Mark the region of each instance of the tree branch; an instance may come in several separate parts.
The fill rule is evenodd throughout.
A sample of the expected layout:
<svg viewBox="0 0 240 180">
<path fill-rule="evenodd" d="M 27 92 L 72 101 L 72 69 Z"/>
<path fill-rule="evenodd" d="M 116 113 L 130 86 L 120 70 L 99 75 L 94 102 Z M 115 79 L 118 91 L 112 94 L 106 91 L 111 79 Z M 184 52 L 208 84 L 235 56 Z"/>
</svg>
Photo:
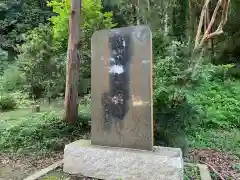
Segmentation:
<svg viewBox="0 0 240 180">
<path fill-rule="evenodd" d="M 197 32 L 195 40 L 195 50 L 199 44 L 200 37 L 203 25 L 204 17 L 206 13 L 207 8 L 210 1 L 211 0 L 206 0 L 202 10 L 201 13 L 199 23 Z"/>
<path fill-rule="evenodd" d="M 199 161 L 202 163 L 206 165 L 218 176 L 221 180 L 225 180 L 225 179 L 213 166 L 203 161 Z"/>
<path fill-rule="evenodd" d="M 222 0 L 219 0 L 215 8 L 210 22 L 207 29 L 204 34 L 202 39 L 199 45 L 201 48 L 205 42 L 208 38 L 207 38 L 212 27 L 214 23 L 219 9 L 222 3 Z"/>
<path fill-rule="evenodd" d="M 210 1 L 211 0 L 206 0 L 201 13 L 198 29 L 195 42 L 195 46 L 194 51 L 198 50 L 196 49 L 201 49 L 204 45 L 206 41 L 217 36 L 221 35 L 223 32 L 223 28 L 227 21 L 228 10 L 229 8 L 230 0 L 218 0 L 218 2 L 215 8 L 209 24 L 208 23 L 208 28 L 206 29 L 202 38 L 200 42 L 200 37 L 203 25 L 204 17 L 208 15 L 207 12 L 207 8 Z M 213 26 L 216 19 L 217 14 L 221 6 L 221 4 L 223 8 L 222 11 L 221 20 L 218 26 L 217 30 L 211 33 L 210 32 Z"/>
</svg>

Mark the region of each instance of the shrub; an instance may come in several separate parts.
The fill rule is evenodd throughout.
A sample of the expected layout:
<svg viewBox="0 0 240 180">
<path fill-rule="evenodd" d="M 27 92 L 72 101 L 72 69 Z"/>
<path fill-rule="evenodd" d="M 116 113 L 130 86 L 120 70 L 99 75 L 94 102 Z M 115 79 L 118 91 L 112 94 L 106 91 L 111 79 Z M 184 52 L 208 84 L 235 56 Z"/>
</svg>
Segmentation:
<svg viewBox="0 0 240 180">
<path fill-rule="evenodd" d="M 205 124 L 207 127 L 222 128 L 227 129 L 236 128 L 240 128 L 240 119 L 239 115 L 240 109 L 240 81 L 229 80 L 225 80 L 224 82 L 219 81 L 206 82 L 195 88 L 187 92 L 187 97 L 189 102 L 197 107 L 197 111 L 201 114 Z"/>
<path fill-rule="evenodd" d="M 0 95 L 0 109 L 1 111 L 12 110 L 16 108 L 17 107 L 17 103 L 14 97 L 9 94 L 4 94 Z"/>
<path fill-rule="evenodd" d="M 7 67 L 9 62 L 7 61 L 8 57 L 8 53 L 5 51 L 1 49 L 0 50 L 0 77 L 2 75 L 4 71 Z"/>
<path fill-rule="evenodd" d="M 66 124 L 62 121 L 61 116 L 58 112 L 50 111 L 49 112 L 41 113 L 26 117 L 26 118 L 21 120 L 21 122 L 15 122 L 10 124 L 0 131 L 0 151 L 8 151 L 8 153 L 12 152 L 14 153 L 18 152 L 25 153 L 32 153 L 38 151 L 37 153 L 46 153 L 52 151 L 62 150 L 65 145 L 70 142 L 80 138 L 85 133 L 90 130 L 85 126 L 84 131 L 81 127 L 87 124 L 84 122 L 89 121 L 89 116 L 84 118 L 80 117 L 76 124 L 72 125 Z"/>
<path fill-rule="evenodd" d="M 15 100 L 17 104 L 17 107 L 20 108 L 24 108 L 28 107 L 33 104 L 33 101 L 29 99 L 29 95 L 26 93 L 19 91 L 14 91 L 16 92 L 9 93 Z"/>
<path fill-rule="evenodd" d="M 32 95 L 36 97 L 40 97 L 45 93 L 49 97 L 53 96 L 58 93 L 64 88 L 65 74 L 65 67 L 66 57 L 64 53 L 61 53 L 55 56 L 55 48 L 52 43 L 52 33 L 50 27 L 47 25 L 40 25 L 40 26 L 28 32 L 25 37 L 25 43 L 18 48 L 20 54 L 18 57 L 18 67 L 23 73 L 26 78 L 25 86 L 27 91 Z"/>
<path fill-rule="evenodd" d="M 91 97 L 89 93 L 88 95 L 86 95 L 81 99 L 80 104 L 82 104 L 86 106 L 86 107 L 90 107 L 91 105 Z"/>
<path fill-rule="evenodd" d="M 240 85 L 239 81 L 233 79 L 230 75 L 228 69 L 232 67 L 231 65 L 217 66 L 208 63 L 203 59 L 194 60 L 189 58 L 185 52 L 186 48 L 184 44 L 177 42 L 171 42 L 165 48 L 165 54 L 156 57 L 154 65 L 154 89 L 153 93 L 154 107 L 154 118 L 156 122 L 155 133 L 155 139 L 157 144 L 169 146 L 181 147 L 185 151 L 188 146 L 188 137 L 194 137 L 196 133 L 197 133 L 203 129 L 216 128 L 239 128 L 240 120 L 239 116 L 240 108 Z"/>
<path fill-rule="evenodd" d="M 4 91 L 8 92 L 9 91 L 15 91 L 23 88 L 25 83 L 25 77 L 24 75 L 17 66 L 13 65 L 11 65 L 4 71 L 2 79 L 2 84 Z"/>
<path fill-rule="evenodd" d="M 170 43 L 171 45 L 170 37 L 165 35 L 161 32 L 155 31 L 157 32 L 153 32 L 152 36 L 153 50 L 154 56 L 157 57 L 161 56 L 162 57 L 166 57 L 168 52 L 170 51 L 166 51 L 166 49 L 168 50 Z"/>
<path fill-rule="evenodd" d="M 240 133 L 239 129 L 230 129 L 232 130 L 226 129 L 214 130 L 211 128 L 204 128 L 199 130 L 194 134 L 196 135 L 188 135 L 189 143 L 190 141 L 190 146 L 195 149 L 197 148 L 200 149 L 204 149 L 208 148 L 213 149 L 219 151 L 223 151 L 229 154 L 236 155 L 234 156 L 240 157 L 239 145 L 240 141 Z"/>
<path fill-rule="evenodd" d="M 6 92 L 0 91 L 0 110 L 2 111 L 13 110 L 17 108 L 25 108 L 29 106 L 33 103 L 29 98 L 29 96 L 27 94 L 20 91 L 10 92 Z"/>
<path fill-rule="evenodd" d="M 199 123 L 199 119 L 197 115 L 196 109 L 187 101 L 185 89 L 188 87 L 189 81 L 191 74 L 188 73 L 188 66 L 187 66 L 189 59 L 184 55 L 185 45 L 178 42 L 174 41 L 164 48 L 166 53 L 157 57 L 155 61 L 154 68 L 154 89 L 153 93 L 154 97 L 154 119 L 156 120 L 155 135 L 155 140 L 157 144 L 168 146 L 173 146 L 177 147 L 182 148 L 185 153 L 187 146 L 186 132 L 188 127 L 193 127 L 194 125 Z"/>
</svg>

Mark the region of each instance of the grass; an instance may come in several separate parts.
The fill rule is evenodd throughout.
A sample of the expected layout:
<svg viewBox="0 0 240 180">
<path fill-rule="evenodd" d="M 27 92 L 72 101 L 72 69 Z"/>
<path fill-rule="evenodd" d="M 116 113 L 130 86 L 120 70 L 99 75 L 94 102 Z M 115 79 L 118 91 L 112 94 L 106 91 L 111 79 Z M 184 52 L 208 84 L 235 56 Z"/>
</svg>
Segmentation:
<svg viewBox="0 0 240 180">
<path fill-rule="evenodd" d="M 28 155 L 32 156 L 45 155 L 57 151 L 62 151 L 65 144 L 80 138 L 89 138 L 89 127 L 87 124 L 90 119 L 90 109 L 84 105 L 79 105 L 79 112 L 80 116 L 75 125 L 66 125 L 62 120 L 64 114 L 63 105 L 56 102 L 50 105 L 43 103 L 40 104 L 40 113 L 33 112 L 31 107 L 19 109 L 15 109 L 14 111 L 2 112 L 0 115 L 0 153 L 4 153 L 16 155 Z M 190 148 L 197 149 L 214 149 L 226 152 L 231 155 L 234 155 L 240 157 L 240 134 L 239 129 L 235 128 L 230 130 L 218 128 L 204 128 L 206 129 L 201 129 L 191 134 L 186 134 L 187 138 L 189 141 Z M 192 167 L 186 166 L 184 169 L 184 179 L 199 179 L 199 171 L 198 167 Z M 45 177 L 46 180 L 50 179 L 54 179 L 56 174 L 51 174 L 47 177 Z M 58 172 L 63 179 L 66 178 L 59 172 Z"/>
<path fill-rule="evenodd" d="M 20 135 L 16 133 L 24 133 L 25 130 L 26 135 L 32 131 L 26 133 L 26 127 L 25 129 L 21 126 L 25 125 L 29 128 L 32 128 L 33 131 L 41 131 L 41 129 L 34 129 L 34 126 L 36 126 L 47 120 L 49 118 L 56 122 L 55 125 L 60 121 L 64 114 L 63 107 L 62 103 L 56 102 L 52 103 L 54 104 L 49 105 L 45 103 L 40 104 L 41 109 L 39 113 L 33 112 L 31 107 L 29 108 L 15 109 L 17 110 L 6 112 L 2 112 L 0 118 L 0 124 L 1 122 L 0 131 L 0 136 L 1 134 L 0 140 L 4 139 L 3 135 L 13 136 Z M 212 129 L 202 129 L 199 131 L 194 133 L 194 136 L 188 136 L 189 144 L 191 148 L 198 149 L 215 149 L 221 151 L 227 152 L 230 154 L 237 155 L 239 158 L 240 146 L 239 148 L 240 140 L 240 131 L 237 129 L 232 129 L 231 131 L 216 129 L 210 128 Z M 79 113 L 82 119 L 84 118 L 89 120 L 90 116 L 90 109 L 84 105 L 79 105 Z M 59 131 L 59 133 L 65 134 L 63 126 L 61 126 L 62 130 Z M 24 131 L 19 131 L 18 127 L 24 129 Z M 10 134 L 4 133 L 7 129 Z M 13 130 L 18 131 L 13 133 Z M 68 132 L 67 135 L 68 137 L 70 132 Z M 53 129 L 57 129 L 54 126 Z M 65 130 L 69 130 L 67 127 Z M 76 132 L 72 132 L 73 135 Z M 8 137 L 9 140 L 12 139 Z M 78 129 L 74 129 L 75 131 Z M 61 137 L 65 138 L 64 136 Z"/>
<path fill-rule="evenodd" d="M 69 176 L 63 172 L 62 168 L 58 168 L 50 172 L 44 176 L 38 179 L 39 180 L 64 180 L 68 178 L 69 178 Z"/>
<path fill-rule="evenodd" d="M 58 103 L 53 103 L 50 105 L 49 105 L 45 103 L 41 103 L 40 106 L 40 111 L 39 113 L 33 112 L 31 107 L 16 109 L 12 111 L 0 112 L 0 121 L 1 125 L 0 127 L 0 131 L 1 133 L 1 129 L 5 129 L 8 126 L 12 124 L 20 124 L 28 120 L 29 117 L 36 117 L 40 114 L 46 113 L 52 111 L 58 112 L 59 115 L 62 116 L 64 115 L 64 111 L 63 106 Z M 90 112 L 90 109 L 83 105 L 79 105 L 79 114 L 89 116 Z"/>
<path fill-rule="evenodd" d="M 190 136 L 189 139 L 191 148 L 196 149 L 212 149 L 228 153 L 229 155 L 233 155 L 239 157 L 240 157 L 240 145 L 239 147 L 240 141 L 240 133 L 239 129 L 233 129 L 230 131 L 219 129 L 206 129 L 198 132 L 196 132 L 195 136 Z"/>
<path fill-rule="evenodd" d="M 191 166 L 185 165 L 184 168 L 184 180 L 194 180 L 192 179 L 197 180 L 201 180 L 200 175 L 199 167 L 197 165 L 195 166 Z"/>
<path fill-rule="evenodd" d="M 79 105 L 79 112 L 80 116 L 76 124 L 70 125 L 65 124 L 62 120 L 64 114 L 63 105 L 60 103 L 56 102 L 50 105 L 43 103 L 40 104 L 40 113 L 33 112 L 31 107 L 19 109 L 15 109 L 14 111 L 4 112 L 0 113 L 0 153 L 6 153 L 10 155 L 21 155 L 40 156 L 63 150 L 64 145 L 81 138 L 89 138 L 89 132 L 90 128 L 87 124 L 90 119 L 90 109 L 84 105 Z M 214 149 L 220 151 L 227 152 L 228 154 L 240 157 L 240 131 L 236 128 L 230 129 L 232 130 L 217 128 L 207 128 L 198 130 L 193 133 L 186 134 L 191 149 Z M 185 172 L 184 179 L 194 179 L 191 177 L 198 177 L 198 168 L 185 167 L 184 172 Z"/>
<path fill-rule="evenodd" d="M 39 154 L 49 153 L 53 151 L 63 150 L 64 145 L 79 138 L 87 138 L 89 133 L 89 128 L 88 123 L 90 119 L 90 109 L 83 105 L 79 105 L 79 112 L 80 116 L 75 125 L 71 125 L 65 124 L 62 120 L 63 114 L 64 116 L 63 106 L 55 103 L 51 105 L 45 104 L 41 104 L 41 109 L 39 113 L 33 112 L 31 108 L 17 109 L 13 111 L 5 112 L 1 113 L 1 117 L 0 124 L 1 122 L 0 135 L 0 153 L 6 153 L 34 155 Z"/>
</svg>

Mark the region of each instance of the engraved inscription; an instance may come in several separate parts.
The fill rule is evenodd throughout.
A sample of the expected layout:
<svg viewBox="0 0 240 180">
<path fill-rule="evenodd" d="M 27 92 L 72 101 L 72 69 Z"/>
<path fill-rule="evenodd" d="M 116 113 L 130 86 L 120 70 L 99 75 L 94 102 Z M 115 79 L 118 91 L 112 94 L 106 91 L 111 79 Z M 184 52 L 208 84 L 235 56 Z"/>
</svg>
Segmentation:
<svg viewBox="0 0 240 180">
<path fill-rule="evenodd" d="M 126 35 L 118 33 L 114 31 L 110 33 L 109 40 L 110 57 L 109 58 L 109 83 L 110 87 L 109 92 L 104 92 L 102 96 L 102 106 L 104 114 L 104 126 L 105 130 L 109 130 L 114 118 L 117 122 L 123 120 L 128 111 L 129 107 L 127 102 L 130 98 L 129 76 L 130 76 L 129 72 L 130 68 L 129 69 L 131 58 L 131 51 L 130 47 L 131 39 L 130 35 Z"/>
</svg>

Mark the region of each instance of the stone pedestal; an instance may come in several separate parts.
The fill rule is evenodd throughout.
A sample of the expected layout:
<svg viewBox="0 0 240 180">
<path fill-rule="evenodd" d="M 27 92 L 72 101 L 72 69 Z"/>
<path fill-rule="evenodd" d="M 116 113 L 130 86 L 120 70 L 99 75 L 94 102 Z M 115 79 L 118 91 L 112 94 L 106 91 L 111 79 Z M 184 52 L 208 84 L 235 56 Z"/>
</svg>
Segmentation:
<svg viewBox="0 0 240 180">
<path fill-rule="evenodd" d="M 180 149 L 159 147 L 154 147 L 153 151 L 131 149 L 110 147 L 91 145 L 91 141 L 85 140 L 80 140 L 65 146 L 64 153 L 64 172 L 72 174 L 80 174 L 87 177 L 91 177 L 100 179 L 113 180 L 179 180 L 183 180 L 183 163 L 182 154 Z"/>
</svg>

